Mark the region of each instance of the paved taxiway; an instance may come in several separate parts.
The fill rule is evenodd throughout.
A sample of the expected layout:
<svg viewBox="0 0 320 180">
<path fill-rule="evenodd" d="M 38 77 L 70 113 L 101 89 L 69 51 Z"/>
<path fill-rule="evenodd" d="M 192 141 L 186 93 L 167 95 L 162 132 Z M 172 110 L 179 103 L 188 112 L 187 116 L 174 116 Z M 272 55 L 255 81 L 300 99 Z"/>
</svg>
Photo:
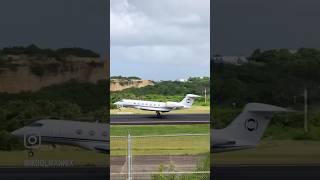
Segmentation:
<svg viewBox="0 0 320 180">
<path fill-rule="evenodd" d="M 150 125 L 167 124 L 165 125 L 174 124 L 209 124 L 210 122 L 210 115 L 208 114 L 162 114 L 161 118 L 156 116 L 156 115 L 151 114 L 139 115 L 132 114 L 130 115 L 111 115 L 110 121 L 112 126 L 113 125 Z"/>
<path fill-rule="evenodd" d="M 109 176 L 109 171 L 110 170 L 105 167 L 97 168 L 85 168 L 87 167 L 81 168 L 18 168 L 14 167 L 10 168 L 6 168 L 2 167 L 4 168 L 0 168 L 0 179 L 3 180 L 58 180 L 56 179 L 63 180 L 74 180 L 72 179 L 79 180 L 107 180 Z"/>
<path fill-rule="evenodd" d="M 213 180 L 287 180 L 285 179 L 292 180 L 320 180 L 320 164 L 315 165 L 241 165 L 219 166 L 213 167 L 211 170 L 211 177 L 213 177 Z"/>
</svg>

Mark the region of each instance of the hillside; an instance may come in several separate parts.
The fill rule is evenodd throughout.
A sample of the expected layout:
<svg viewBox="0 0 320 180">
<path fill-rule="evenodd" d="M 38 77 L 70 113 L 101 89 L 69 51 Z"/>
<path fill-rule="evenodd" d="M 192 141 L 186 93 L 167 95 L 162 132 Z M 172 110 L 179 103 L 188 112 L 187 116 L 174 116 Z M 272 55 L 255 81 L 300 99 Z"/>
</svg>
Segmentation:
<svg viewBox="0 0 320 180">
<path fill-rule="evenodd" d="M 120 91 L 131 88 L 140 88 L 148 86 L 153 86 L 154 84 L 152 81 L 148 80 L 144 80 L 137 77 L 129 77 L 115 76 L 110 78 L 111 79 L 110 84 L 110 91 L 114 92 L 115 91 Z"/>
<path fill-rule="evenodd" d="M 320 126 L 320 70 L 320 49 L 301 48 L 295 51 L 286 49 L 256 50 L 248 58 L 249 62 L 241 65 L 215 63 L 211 76 L 214 77 L 214 82 L 211 96 L 214 97 L 214 109 L 212 114 L 213 119 L 212 127 L 217 128 L 222 128 L 227 126 L 242 110 L 245 104 L 252 102 L 266 103 L 294 109 L 296 112 L 280 114 L 276 114 L 270 123 L 270 126 L 263 137 L 270 139 L 319 140 L 320 136 L 319 132 Z M 304 92 L 306 88 L 308 95 L 308 121 L 309 133 L 304 133 Z"/>
<path fill-rule="evenodd" d="M 99 55 L 89 50 L 77 48 L 65 48 L 56 50 L 46 49 L 41 49 L 33 45 L 26 47 L 17 47 L 0 49 L 0 92 L 4 92 L 15 93 L 23 91 L 35 91 L 48 86 L 65 82 L 73 79 L 82 82 L 89 82 L 94 83 L 105 78 L 104 64 L 103 60 L 99 56 Z"/>
<path fill-rule="evenodd" d="M 210 90 L 210 77 L 190 77 L 187 82 L 173 81 L 164 81 L 154 82 L 154 85 L 150 86 L 147 86 L 139 88 L 130 88 L 120 91 L 110 93 L 110 107 L 115 108 L 113 103 L 121 99 L 125 98 L 138 99 L 158 101 L 180 101 L 185 95 L 190 93 L 199 95 L 203 96 L 195 103 L 198 105 L 208 106 L 210 103 L 210 96 L 209 98 Z M 207 103 L 204 103 L 204 89 L 207 93 Z"/>
</svg>

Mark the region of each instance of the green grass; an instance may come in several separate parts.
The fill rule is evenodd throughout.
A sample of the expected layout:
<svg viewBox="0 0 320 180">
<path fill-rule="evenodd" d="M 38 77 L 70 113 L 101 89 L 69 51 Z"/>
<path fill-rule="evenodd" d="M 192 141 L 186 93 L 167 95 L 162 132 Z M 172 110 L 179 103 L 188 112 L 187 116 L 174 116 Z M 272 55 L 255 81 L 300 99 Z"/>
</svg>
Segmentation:
<svg viewBox="0 0 320 180">
<path fill-rule="evenodd" d="M 194 125 L 155 125 L 157 126 L 149 125 L 137 125 L 133 126 L 129 125 L 111 125 L 110 128 L 110 135 L 113 136 L 126 136 L 129 131 L 132 136 L 149 135 L 158 135 L 179 134 L 197 134 L 210 133 L 210 125 L 208 124 L 196 124 Z"/>
<path fill-rule="evenodd" d="M 267 140 L 320 140 L 320 127 L 310 126 L 309 125 L 309 130 L 306 134 L 302 126 L 301 128 L 283 127 L 271 126 L 269 127 L 268 127 L 264 135 L 264 139 Z"/>
<path fill-rule="evenodd" d="M 209 146 L 210 148 L 210 135 L 206 136 L 197 136 L 165 137 L 156 137 L 132 138 L 132 154 L 135 155 L 193 155 L 210 152 Z M 123 138 L 111 138 L 111 156 L 126 155 L 127 151 L 127 139 Z"/>
<path fill-rule="evenodd" d="M 297 141 L 291 140 L 271 140 L 273 141 L 264 140 L 260 144 L 256 149 L 252 149 L 237 151 L 221 153 L 215 153 L 210 155 L 215 165 L 224 164 L 300 164 L 298 163 L 305 164 L 320 163 L 320 141 Z"/>
<path fill-rule="evenodd" d="M 128 126 L 110 125 L 110 132 L 111 136 L 126 136 L 128 131 L 133 136 L 167 135 L 182 134 L 209 134 L 206 136 L 192 136 L 170 137 L 158 137 L 136 138 L 132 137 L 133 154 L 138 155 L 178 155 L 199 154 L 209 152 L 209 142 L 210 144 L 209 127 L 211 125 L 161 125 L 153 126 L 149 125 L 133 126 Z M 126 153 L 127 140 L 124 138 L 111 138 L 111 155 L 125 155 Z"/>
<path fill-rule="evenodd" d="M 186 109 L 176 110 L 166 113 L 163 114 L 187 114 L 210 113 L 210 107 L 208 106 L 192 106 L 190 109 Z M 119 109 L 112 109 L 110 110 L 110 114 L 119 114 L 124 113 L 141 114 L 155 114 L 155 112 L 153 111 L 146 111 L 137 109 L 129 108 L 122 108 L 121 110 Z"/>
</svg>

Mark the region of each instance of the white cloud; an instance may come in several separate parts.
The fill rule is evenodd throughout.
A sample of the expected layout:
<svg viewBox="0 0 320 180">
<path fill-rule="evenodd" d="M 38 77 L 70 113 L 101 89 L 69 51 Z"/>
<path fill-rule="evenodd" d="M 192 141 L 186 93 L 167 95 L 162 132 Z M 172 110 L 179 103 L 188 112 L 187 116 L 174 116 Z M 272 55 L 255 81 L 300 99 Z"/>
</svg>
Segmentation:
<svg viewBox="0 0 320 180">
<path fill-rule="evenodd" d="M 210 39 L 209 10 L 209 0 L 143 0 L 111 0 L 110 18 L 111 20 L 111 65 L 114 63 L 144 63 L 152 65 L 157 64 L 166 64 L 170 65 L 183 63 L 185 65 L 205 64 L 209 65 L 210 47 L 209 43 Z M 111 72 L 121 74 L 121 70 L 115 69 L 111 68 Z"/>
</svg>

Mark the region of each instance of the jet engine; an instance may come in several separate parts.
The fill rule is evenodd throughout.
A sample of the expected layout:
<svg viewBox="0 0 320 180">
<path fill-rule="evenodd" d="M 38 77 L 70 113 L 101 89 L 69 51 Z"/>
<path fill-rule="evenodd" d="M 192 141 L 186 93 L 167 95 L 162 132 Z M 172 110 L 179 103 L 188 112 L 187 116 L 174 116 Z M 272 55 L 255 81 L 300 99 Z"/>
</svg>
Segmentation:
<svg viewBox="0 0 320 180">
<path fill-rule="evenodd" d="M 177 108 L 182 107 L 184 106 L 179 103 L 175 102 L 166 102 L 166 107 L 171 108 Z"/>
</svg>

